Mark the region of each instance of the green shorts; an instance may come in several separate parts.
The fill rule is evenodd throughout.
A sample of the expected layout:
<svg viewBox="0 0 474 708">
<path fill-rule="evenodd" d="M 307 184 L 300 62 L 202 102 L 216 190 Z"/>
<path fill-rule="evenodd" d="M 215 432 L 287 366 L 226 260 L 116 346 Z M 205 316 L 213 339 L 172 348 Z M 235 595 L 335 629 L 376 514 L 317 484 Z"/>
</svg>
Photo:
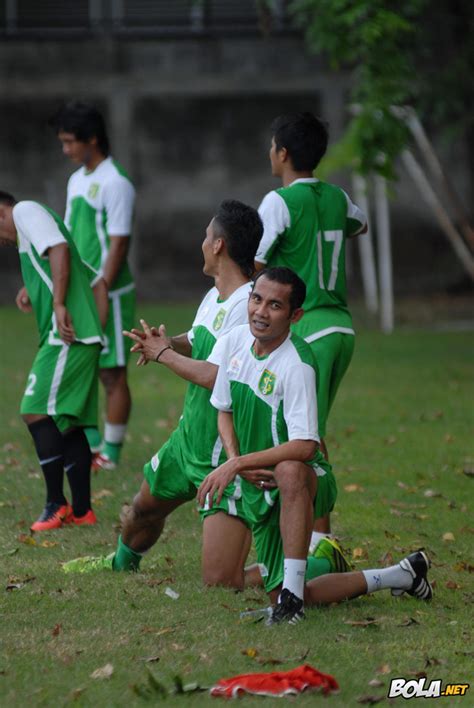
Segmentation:
<svg viewBox="0 0 474 708">
<path fill-rule="evenodd" d="M 45 414 L 53 417 L 59 429 L 63 432 L 71 427 L 97 425 L 98 391 L 98 364 L 101 345 L 75 343 L 71 345 L 52 345 L 46 342 L 38 351 L 29 374 L 27 383 L 20 407 L 21 414 Z"/>
<path fill-rule="evenodd" d="M 183 443 L 182 431 L 178 428 L 144 467 L 143 471 L 152 495 L 159 499 L 168 500 L 179 500 L 188 501 L 194 499 L 197 493 L 197 486 L 191 479 L 196 479 L 186 458 L 186 447 Z M 223 497 L 219 504 L 214 503 L 211 509 L 207 505 L 199 510 L 202 519 L 221 511 L 233 516 L 237 516 L 245 521 L 239 490 L 232 486 L 229 491 L 225 490 Z M 209 467 L 208 473 L 213 471 L 214 467 Z M 207 474 L 203 474 L 203 480 Z"/>
<path fill-rule="evenodd" d="M 326 427 L 327 419 L 338 389 L 344 375 L 350 364 L 354 350 L 355 342 L 354 335 L 336 332 L 324 336 L 309 343 L 316 360 L 318 417 L 318 428 L 320 437 L 324 438 L 326 434 Z"/>
<path fill-rule="evenodd" d="M 133 283 L 115 291 L 109 292 L 109 312 L 107 322 L 104 331 L 106 344 L 101 353 L 99 363 L 100 369 L 104 368 L 125 367 L 130 357 L 130 349 L 132 342 L 122 334 L 122 330 L 131 330 L 135 323 L 135 308 L 136 296 L 135 287 Z"/>
<path fill-rule="evenodd" d="M 261 519 L 256 523 L 252 524 L 252 531 L 255 544 L 258 563 L 261 565 L 262 577 L 266 591 L 269 592 L 279 586 L 283 581 L 284 554 L 282 540 L 280 532 L 280 506 L 279 497 L 272 497 L 274 502 L 272 506 L 268 505 L 268 512 L 266 517 Z M 318 478 L 318 484 L 314 506 L 314 518 L 319 518 L 331 512 L 334 507 L 337 495 L 337 489 L 336 482 L 329 463 L 322 461 L 312 466 Z"/>
</svg>

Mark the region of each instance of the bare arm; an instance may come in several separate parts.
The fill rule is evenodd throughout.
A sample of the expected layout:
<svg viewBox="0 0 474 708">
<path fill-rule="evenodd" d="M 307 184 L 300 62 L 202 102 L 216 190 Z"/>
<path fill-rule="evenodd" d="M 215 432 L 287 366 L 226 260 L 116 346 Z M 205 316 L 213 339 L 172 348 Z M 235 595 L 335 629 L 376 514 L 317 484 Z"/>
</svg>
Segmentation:
<svg viewBox="0 0 474 708">
<path fill-rule="evenodd" d="M 70 272 L 70 253 L 67 243 L 60 243 L 48 249 L 48 256 L 50 264 L 53 287 L 53 305 L 59 336 L 65 343 L 69 344 L 73 342 L 75 338 L 75 334 L 71 317 L 65 306 L 65 302 L 68 288 Z"/>
<path fill-rule="evenodd" d="M 150 328 L 144 320 L 140 320 L 144 332 L 135 329 L 130 332 L 125 331 L 124 335 L 136 342 L 130 351 L 140 353 L 140 357 L 137 363 L 142 364 L 152 361 L 158 361 L 166 366 L 182 378 L 186 380 L 209 389 L 213 387 L 217 373 L 218 367 L 210 362 L 192 359 L 189 355 L 184 355 L 175 350 L 175 344 L 183 351 L 191 351 L 191 346 L 185 334 L 174 338 L 167 337 L 164 325 L 160 325 L 158 329 Z"/>
<path fill-rule="evenodd" d="M 102 328 L 105 328 L 107 320 L 109 307 L 108 290 L 106 282 L 103 278 L 99 278 L 93 288 L 93 292 L 96 305 L 99 316 L 99 318 Z"/>
<path fill-rule="evenodd" d="M 110 236 L 110 245 L 103 271 L 103 276 L 110 291 L 123 264 L 126 260 L 129 247 L 130 240 L 128 236 Z"/>
<path fill-rule="evenodd" d="M 198 490 L 197 498 L 200 505 L 204 506 L 207 497 L 211 508 L 215 494 L 217 504 L 221 500 L 225 489 L 235 478 L 239 474 L 245 477 L 245 471 L 256 470 L 264 472 L 261 468 L 272 467 L 286 460 L 294 460 L 305 462 L 313 457 L 317 448 L 317 443 L 310 440 L 293 440 L 274 447 L 233 458 L 224 463 L 205 478 Z M 256 483 L 253 477 L 250 481 Z M 267 478 L 262 476 L 262 481 Z"/>
<path fill-rule="evenodd" d="M 233 416 L 232 412 L 220 411 L 218 413 L 218 431 L 225 451 L 228 458 L 239 457 L 239 447 L 233 423 Z"/>
<path fill-rule="evenodd" d="M 192 351 L 192 346 L 190 342 L 186 333 L 181 334 L 170 338 L 171 344 L 174 350 L 180 354 L 186 357 L 191 357 Z"/>
</svg>

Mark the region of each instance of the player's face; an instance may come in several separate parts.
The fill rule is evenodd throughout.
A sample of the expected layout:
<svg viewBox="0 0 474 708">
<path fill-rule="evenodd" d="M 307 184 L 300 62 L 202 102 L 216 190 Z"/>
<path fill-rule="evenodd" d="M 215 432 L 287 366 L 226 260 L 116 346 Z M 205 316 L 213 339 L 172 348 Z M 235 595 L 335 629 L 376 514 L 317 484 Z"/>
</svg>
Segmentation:
<svg viewBox="0 0 474 708">
<path fill-rule="evenodd" d="M 216 256 L 216 240 L 214 234 L 214 229 L 213 225 L 214 219 L 212 219 L 206 229 L 206 235 L 202 245 L 202 250 L 204 259 L 203 272 L 207 275 L 212 276 L 215 274 Z"/>
<path fill-rule="evenodd" d="M 272 137 L 271 145 L 269 153 L 269 159 L 270 159 L 272 175 L 277 177 L 281 177 L 281 166 L 282 168 L 281 160 L 281 156 L 282 150 L 278 151 L 276 146 L 275 139 Z"/>
<path fill-rule="evenodd" d="M 72 133 L 60 131 L 58 134 L 58 138 L 62 146 L 63 154 L 76 164 L 86 164 L 90 161 L 93 150 L 91 142 L 85 142 L 78 140 L 74 134 Z"/>
<path fill-rule="evenodd" d="M 250 330 L 255 338 L 261 342 L 268 342 L 285 339 L 289 331 L 293 316 L 290 305 L 291 285 L 279 283 L 268 279 L 263 275 L 257 281 L 253 290 L 250 295 L 248 310 Z"/>
<path fill-rule="evenodd" d="M 13 220 L 12 211 L 12 207 L 5 205 L 0 205 L 0 245 L 5 246 L 16 246 L 17 238 L 16 228 Z"/>
</svg>

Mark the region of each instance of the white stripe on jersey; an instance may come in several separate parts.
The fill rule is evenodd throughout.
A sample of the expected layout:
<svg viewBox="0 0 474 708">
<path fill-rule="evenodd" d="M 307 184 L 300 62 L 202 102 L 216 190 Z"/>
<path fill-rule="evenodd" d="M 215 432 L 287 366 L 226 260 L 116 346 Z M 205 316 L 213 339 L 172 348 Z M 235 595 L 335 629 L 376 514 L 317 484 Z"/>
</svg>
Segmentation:
<svg viewBox="0 0 474 708">
<path fill-rule="evenodd" d="M 341 327 L 337 326 L 333 326 L 317 332 L 304 338 L 307 343 L 315 341 L 323 337 L 337 332 L 345 334 L 354 335 L 355 337 L 355 331 L 351 328 Z"/>
<path fill-rule="evenodd" d="M 65 368 L 69 349 L 69 345 L 63 344 L 61 351 L 59 353 L 58 358 L 54 372 L 47 405 L 47 411 L 48 415 L 56 415 L 56 410 L 57 396 L 59 388 Z"/>
</svg>

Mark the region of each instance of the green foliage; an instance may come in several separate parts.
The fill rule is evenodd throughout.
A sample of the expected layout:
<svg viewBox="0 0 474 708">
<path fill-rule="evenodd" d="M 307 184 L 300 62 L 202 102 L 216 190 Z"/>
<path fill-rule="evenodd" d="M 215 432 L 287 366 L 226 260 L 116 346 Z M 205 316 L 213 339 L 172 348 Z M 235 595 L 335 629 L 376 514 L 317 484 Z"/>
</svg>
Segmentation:
<svg viewBox="0 0 474 708">
<path fill-rule="evenodd" d="M 416 42 L 416 20 L 426 4 L 426 0 L 406 0 L 396 3 L 385 0 L 294 0 L 290 7 L 297 25 L 304 29 L 307 44 L 311 51 L 326 54 L 333 69 L 348 67 L 353 69 L 354 83 L 351 99 L 357 111 L 350 121 L 346 134 L 327 164 L 349 164 L 360 173 L 365 174 L 375 171 L 390 179 L 394 178 L 394 161 L 407 142 L 408 133 L 402 122 L 390 112 L 390 108 L 410 101 L 414 93 L 413 78 L 415 74 L 410 46 Z"/>
</svg>

